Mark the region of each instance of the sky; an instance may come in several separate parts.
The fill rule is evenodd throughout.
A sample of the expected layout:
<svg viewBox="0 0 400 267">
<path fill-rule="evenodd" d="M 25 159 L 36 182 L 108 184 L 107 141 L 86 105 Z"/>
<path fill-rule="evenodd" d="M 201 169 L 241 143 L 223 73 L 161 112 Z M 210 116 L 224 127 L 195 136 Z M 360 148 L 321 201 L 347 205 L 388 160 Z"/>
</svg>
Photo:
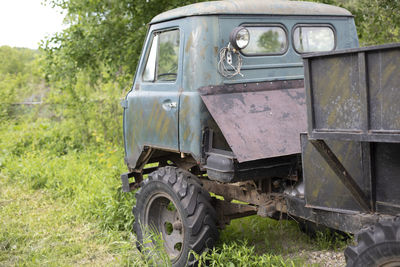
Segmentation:
<svg viewBox="0 0 400 267">
<path fill-rule="evenodd" d="M 44 0 L 0 0 L 0 46 L 5 45 L 16 47 L 25 47 L 33 49 L 38 49 L 40 40 L 46 38 L 44 37 L 52 34 L 60 31 L 64 28 L 62 23 L 64 15 L 48 6 L 45 6 L 41 4 Z"/>
</svg>

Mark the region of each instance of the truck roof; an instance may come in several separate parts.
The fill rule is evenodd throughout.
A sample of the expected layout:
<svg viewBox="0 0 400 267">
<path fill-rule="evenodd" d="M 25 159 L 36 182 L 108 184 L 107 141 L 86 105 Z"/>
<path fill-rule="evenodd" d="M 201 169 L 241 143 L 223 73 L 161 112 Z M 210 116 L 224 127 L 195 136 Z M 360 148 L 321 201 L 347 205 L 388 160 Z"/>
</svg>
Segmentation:
<svg viewBox="0 0 400 267">
<path fill-rule="evenodd" d="M 214 1 L 197 3 L 173 9 L 162 13 L 154 17 L 150 23 L 152 24 L 179 18 L 192 16 L 213 15 L 236 15 L 240 14 L 247 15 L 249 14 L 254 15 L 319 15 L 342 16 L 352 16 L 352 14 L 346 9 L 330 5 L 317 3 L 297 1 L 281 0 L 225 0 L 223 1 Z"/>
</svg>

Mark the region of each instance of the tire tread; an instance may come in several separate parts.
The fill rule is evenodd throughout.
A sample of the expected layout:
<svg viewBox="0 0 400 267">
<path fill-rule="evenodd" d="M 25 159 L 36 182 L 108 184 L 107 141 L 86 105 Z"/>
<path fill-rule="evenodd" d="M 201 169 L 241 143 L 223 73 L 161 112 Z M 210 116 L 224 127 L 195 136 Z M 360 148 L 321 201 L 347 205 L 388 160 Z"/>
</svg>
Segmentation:
<svg viewBox="0 0 400 267">
<path fill-rule="evenodd" d="M 357 241 L 357 245 L 348 247 L 344 252 L 347 264 L 346 267 L 371 266 L 377 266 L 383 258 L 396 258 L 400 263 L 400 222 L 397 218 L 393 220 L 382 221 L 362 230 L 356 234 L 355 239 Z"/>
<path fill-rule="evenodd" d="M 143 210 L 144 201 L 143 190 L 152 183 L 162 183 L 171 189 L 180 201 L 177 205 L 181 205 L 184 211 L 181 215 L 186 217 L 181 219 L 187 222 L 187 228 L 190 236 L 188 245 L 190 249 L 199 254 L 203 253 L 206 249 L 214 245 L 219 235 L 217 228 L 217 218 L 215 208 L 210 204 L 211 198 L 208 192 L 202 188 L 201 183 L 196 176 L 186 171 L 170 166 L 160 168 L 153 172 L 142 183 L 142 187 L 136 192 L 136 203 L 132 211 L 135 217 L 133 229 L 137 236 L 140 249 L 140 243 L 143 239 L 140 227 L 140 211 Z M 196 264 L 193 255 L 188 255 L 186 263 L 190 265 Z M 180 262 L 176 266 L 183 266 Z"/>
</svg>

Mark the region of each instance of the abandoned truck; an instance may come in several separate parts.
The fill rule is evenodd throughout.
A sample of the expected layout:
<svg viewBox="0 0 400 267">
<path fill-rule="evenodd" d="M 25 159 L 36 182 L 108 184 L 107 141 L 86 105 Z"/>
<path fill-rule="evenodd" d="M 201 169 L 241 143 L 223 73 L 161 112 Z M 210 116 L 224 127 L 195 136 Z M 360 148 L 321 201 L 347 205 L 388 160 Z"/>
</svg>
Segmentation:
<svg viewBox="0 0 400 267">
<path fill-rule="evenodd" d="M 356 235 L 357 244 L 344 250 L 348 266 L 398 266 L 400 262 L 400 220 L 396 217 L 400 212 L 400 47 L 396 44 L 360 49 L 353 17 L 347 10 L 329 5 L 305 2 L 256 0 L 248 1 L 230 0 L 199 3 L 171 10 L 157 16 L 151 21 L 132 88 L 122 103 L 124 114 L 125 159 L 129 172 L 121 175 L 123 191 L 137 190 L 134 212 L 138 249 L 153 245 L 144 241 L 149 231 L 159 232 L 173 266 L 193 265 L 196 261 L 190 251 L 201 253 L 218 239 L 218 231 L 235 218 L 256 214 L 273 218 L 297 218 Z"/>
</svg>

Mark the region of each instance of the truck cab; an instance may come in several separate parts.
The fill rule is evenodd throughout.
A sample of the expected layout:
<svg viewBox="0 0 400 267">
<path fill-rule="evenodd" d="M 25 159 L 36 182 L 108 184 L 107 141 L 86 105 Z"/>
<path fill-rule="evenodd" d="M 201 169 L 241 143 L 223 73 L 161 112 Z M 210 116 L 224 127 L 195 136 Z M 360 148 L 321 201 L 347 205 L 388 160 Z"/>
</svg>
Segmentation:
<svg viewBox="0 0 400 267">
<path fill-rule="evenodd" d="M 124 192 L 138 189 L 136 194 L 137 202 L 133 210 L 135 217 L 134 229 L 138 237 L 139 248 L 143 250 L 146 232 L 143 227 L 152 227 L 162 235 L 165 247 L 173 266 L 194 265 L 195 259 L 189 252 L 201 253 L 218 239 L 218 228 L 223 228 L 231 219 L 256 214 L 267 217 L 274 217 L 277 212 L 287 212 L 281 197 L 285 190 L 292 189 L 288 194 L 303 194 L 300 134 L 307 131 L 307 107 L 302 56 L 317 52 L 330 52 L 338 50 L 357 48 L 359 44 L 353 16 L 345 9 L 329 5 L 297 1 L 245 0 L 229 0 L 198 3 L 171 10 L 158 15 L 150 22 L 142 53 L 135 76 L 132 88 L 122 103 L 124 109 L 123 128 L 125 144 L 125 159 L 129 172 L 121 176 Z M 223 197 L 224 201 L 209 197 L 209 192 Z M 241 201 L 250 205 L 231 203 L 232 199 Z"/>
<path fill-rule="evenodd" d="M 303 81 L 304 75 L 302 55 L 313 52 L 329 51 L 359 47 L 353 16 L 348 11 L 341 8 L 322 4 L 288 1 L 252 1 L 251 6 L 245 1 L 218 1 L 200 3 L 168 11 L 157 16 L 151 21 L 132 89 L 126 97 L 124 113 L 125 161 L 131 171 L 141 172 L 144 165 L 154 157 L 176 153 L 191 160 L 202 168 L 207 165 L 208 151 L 214 149 L 230 155 L 234 162 L 245 162 L 300 153 L 298 134 L 306 130 L 305 94 Z M 219 69 L 221 58 L 220 51 L 230 45 L 232 65 L 227 64 L 228 72 L 240 62 L 240 72 L 235 75 L 223 75 Z M 230 38 L 233 31 L 240 28 L 247 32 L 248 43 L 244 49 L 235 49 Z M 152 156 L 146 156 L 151 149 Z"/>
</svg>

